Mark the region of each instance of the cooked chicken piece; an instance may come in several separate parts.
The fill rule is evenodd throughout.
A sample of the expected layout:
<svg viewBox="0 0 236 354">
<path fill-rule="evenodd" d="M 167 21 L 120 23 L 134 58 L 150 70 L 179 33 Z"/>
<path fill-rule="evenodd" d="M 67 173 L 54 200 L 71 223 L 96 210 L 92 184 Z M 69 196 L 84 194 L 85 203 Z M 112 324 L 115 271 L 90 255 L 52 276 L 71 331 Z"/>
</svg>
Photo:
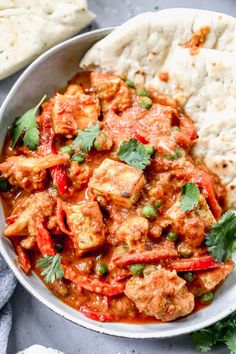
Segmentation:
<svg viewBox="0 0 236 354">
<path fill-rule="evenodd" d="M 64 94 L 65 95 L 73 96 L 74 95 L 84 94 L 84 92 L 83 88 L 79 85 L 75 84 L 72 84 L 68 86 Z"/>
<path fill-rule="evenodd" d="M 66 213 L 68 227 L 72 233 L 72 238 L 75 250 L 80 254 L 82 252 L 93 250 L 101 246 L 105 243 L 105 226 L 103 222 L 103 217 L 99 207 L 98 203 L 93 201 L 87 201 L 72 205 L 66 205 L 64 209 Z"/>
<path fill-rule="evenodd" d="M 188 288 L 195 296 L 199 296 L 210 291 L 214 290 L 216 286 L 226 278 L 232 271 L 234 267 L 234 265 L 233 261 L 229 260 L 228 260 L 219 268 L 214 269 L 205 271 L 202 271 L 196 272 L 194 281 L 190 283 L 188 283 Z"/>
<path fill-rule="evenodd" d="M 156 317 L 156 319 L 164 321 L 172 321 L 180 317 L 185 316 L 190 313 L 191 313 L 194 307 L 194 297 L 192 293 L 188 291 L 185 285 L 186 282 L 178 276 L 175 271 L 171 272 L 161 268 L 146 275 L 142 278 L 138 276 L 133 277 L 127 281 L 126 287 L 124 292 L 135 304 L 141 313 L 143 313 L 147 315 Z"/>
<path fill-rule="evenodd" d="M 70 184 L 69 191 L 71 191 L 71 192 L 80 190 L 82 186 L 83 186 L 88 182 L 91 175 L 90 169 L 88 165 L 83 164 L 81 165 L 77 163 L 79 162 L 74 161 L 70 161 L 69 165 L 66 170 L 67 174 Z"/>
<path fill-rule="evenodd" d="M 66 94 L 66 95 L 57 94 L 55 98 L 55 102 L 53 112 L 53 129 L 56 134 L 60 134 L 68 136 L 75 136 L 78 130 L 82 130 L 86 128 L 91 125 L 93 125 L 97 122 L 100 112 L 100 108 L 98 100 L 94 96 L 84 95 L 86 94 L 70 95 Z"/>
<path fill-rule="evenodd" d="M 8 179 L 11 185 L 18 187 L 25 190 L 29 192 L 42 189 L 46 186 L 44 184 L 46 177 L 46 169 L 55 166 L 62 164 L 66 162 L 70 159 L 69 155 L 64 153 L 60 153 L 58 154 L 51 154 L 44 157 L 29 158 L 22 156 L 14 156 L 10 157 L 4 162 L 0 166 L 0 171 L 4 177 Z"/>
<path fill-rule="evenodd" d="M 182 212 L 180 208 L 180 203 L 179 199 L 167 212 L 167 216 L 171 219 L 173 231 L 177 233 L 185 243 L 189 245 L 194 248 L 198 247 L 203 241 L 205 237 L 205 233 L 211 228 L 212 224 L 216 222 L 216 221 L 210 210 L 205 198 L 201 194 L 200 200 L 197 206 L 193 210 L 186 213 Z"/>
<path fill-rule="evenodd" d="M 127 84 L 120 78 L 111 74 L 97 73 L 94 72 L 90 74 L 91 81 L 91 85 L 101 102 L 103 112 L 104 111 L 112 110 L 120 112 L 131 106 L 132 101 L 131 99 L 131 95 L 128 88 Z"/>
<path fill-rule="evenodd" d="M 107 158 L 101 164 L 97 169 L 95 169 L 89 183 L 89 187 L 95 195 L 100 196 L 104 196 L 115 204 L 119 205 L 126 208 L 131 208 L 134 203 L 138 200 L 142 188 L 143 188 L 145 180 L 143 173 L 139 170 L 123 163 L 111 160 Z"/>
<path fill-rule="evenodd" d="M 45 216 L 50 216 L 53 212 L 53 200 L 49 194 L 45 192 L 39 192 L 32 195 L 26 199 L 23 199 L 22 204 L 20 201 L 20 205 L 15 207 L 11 216 L 13 222 L 7 226 L 3 234 L 8 237 L 15 236 L 20 236 L 24 235 L 35 236 L 36 232 L 35 225 L 35 218 L 43 220 Z M 26 248 L 31 248 L 32 239 L 25 239 L 22 246 Z"/>
<path fill-rule="evenodd" d="M 122 224 L 117 233 L 117 237 L 120 241 L 124 241 L 128 244 L 129 248 L 130 251 L 135 250 L 141 251 L 145 249 L 147 238 L 148 229 L 149 225 L 148 224 L 148 220 L 142 217 L 131 217 L 129 218 Z"/>
</svg>

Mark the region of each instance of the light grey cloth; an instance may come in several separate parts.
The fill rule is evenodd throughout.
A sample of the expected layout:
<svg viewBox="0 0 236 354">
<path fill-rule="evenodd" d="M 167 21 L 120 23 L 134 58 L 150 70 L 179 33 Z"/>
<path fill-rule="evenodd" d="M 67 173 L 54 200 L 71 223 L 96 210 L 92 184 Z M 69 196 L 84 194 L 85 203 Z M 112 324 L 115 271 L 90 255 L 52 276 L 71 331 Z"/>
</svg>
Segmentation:
<svg viewBox="0 0 236 354">
<path fill-rule="evenodd" d="M 11 306 L 8 301 L 12 295 L 16 285 L 16 280 L 13 274 L 6 264 L 4 260 L 0 257 L 0 353 L 5 354 L 7 348 L 8 338 L 11 327 L 12 321 L 12 315 Z"/>
</svg>

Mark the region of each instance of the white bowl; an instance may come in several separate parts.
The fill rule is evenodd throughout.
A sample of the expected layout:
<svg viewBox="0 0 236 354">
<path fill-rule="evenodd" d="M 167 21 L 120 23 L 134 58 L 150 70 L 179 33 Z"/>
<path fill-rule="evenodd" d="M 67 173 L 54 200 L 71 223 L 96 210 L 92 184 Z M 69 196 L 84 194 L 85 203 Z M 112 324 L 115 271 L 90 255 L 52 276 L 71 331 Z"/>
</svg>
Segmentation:
<svg viewBox="0 0 236 354">
<path fill-rule="evenodd" d="M 0 252 L 17 278 L 24 288 L 42 303 L 55 312 L 65 318 L 77 324 L 92 330 L 102 333 L 130 338 L 161 338 L 170 337 L 191 332 L 202 328 L 212 324 L 233 312 L 236 308 L 236 270 L 232 273 L 221 288 L 217 291 L 213 303 L 206 308 L 187 317 L 171 323 L 155 324 L 139 324 L 139 325 L 120 323 L 100 323 L 87 318 L 55 297 L 44 285 L 36 275 L 26 276 L 19 268 L 14 260 L 16 257 L 14 250 L 10 241 L 1 235 L 0 240 Z M 78 70 L 78 64 L 81 58 L 91 45 L 111 32 L 113 28 L 108 28 L 80 35 L 64 42 L 51 49 L 34 61 L 24 72 L 17 81 L 9 93 L 0 110 L 0 148 L 2 148 L 7 129 L 13 122 L 15 118 L 37 103 L 41 97 L 45 94 L 52 96 L 54 87 L 61 87 L 65 86 L 67 82 Z M 0 232 L 2 233 L 5 226 L 5 221 L 2 208 L 0 205 Z"/>
</svg>

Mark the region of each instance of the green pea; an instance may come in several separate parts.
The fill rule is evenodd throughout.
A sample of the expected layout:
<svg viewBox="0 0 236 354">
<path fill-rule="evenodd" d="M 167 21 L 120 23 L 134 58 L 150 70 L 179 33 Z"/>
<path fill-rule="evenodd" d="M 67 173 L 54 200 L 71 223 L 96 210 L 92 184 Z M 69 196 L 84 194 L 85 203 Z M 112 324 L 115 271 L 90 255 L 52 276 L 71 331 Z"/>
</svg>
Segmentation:
<svg viewBox="0 0 236 354">
<path fill-rule="evenodd" d="M 76 161 L 80 164 L 82 164 L 85 160 L 85 159 L 84 155 L 80 154 L 76 154 L 78 155 L 73 155 L 71 159 L 72 161 Z"/>
<path fill-rule="evenodd" d="M 192 282 L 193 281 L 195 277 L 193 273 L 194 272 L 187 271 L 189 272 L 185 272 L 183 275 L 183 278 L 188 282 Z"/>
<path fill-rule="evenodd" d="M 156 217 L 156 211 L 154 207 L 150 205 L 145 205 L 142 210 L 142 214 L 147 218 L 152 218 Z"/>
<path fill-rule="evenodd" d="M 145 109 L 150 109 L 152 105 L 152 100 L 148 97 L 142 97 L 142 98 L 139 102 L 140 107 L 144 108 Z"/>
<path fill-rule="evenodd" d="M 174 151 L 175 158 L 179 158 L 182 157 L 183 153 L 183 149 L 179 148 L 176 148 L 175 153 Z"/>
<path fill-rule="evenodd" d="M 129 88 L 135 88 L 134 82 L 131 80 L 127 79 L 126 81 L 126 85 L 127 84 Z"/>
<path fill-rule="evenodd" d="M 129 268 L 132 274 L 137 275 L 142 275 L 145 267 L 146 266 L 142 263 L 138 263 L 136 264 L 132 264 Z"/>
<path fill-rule="evenodd" d="M 98 140 L 96 138 L 93 144 L 94 148 L 98 151 L 99 151 L 101 146 Z"/>
<path fill-rule="evenodd" d="M 94 148 L 98 151 L 100 151 L 102 148 L 103 143 L 101 146 L 102 140 L 105 144 L 107 141 L 107 137 L 103 134 L 101 133 L 95 140 L 93 144 Z"/>
<path fill-rule="evenodd" d="M 150 145 L 146 145 L 145 148 L 147 153 L 151 155 L 153 155 L 154 151 L 154 147 Z"/>
<path fill-rule="evenodd" d="M 170 154 L 166 154 L 165 156 L 164 154 L 164 158 L 169 161 L 172 161 L 176 158 L 174 156 Z"/>
<path fill-rule="evenodd" d="M 178 238 L 176 233 L 172 232 L 169 232 L 167 235 L 167 239 L 173 241 L 173 242 L 177 241 Z"/>
<path fill-rule="evenodd" d="M 177 126 L 173 126 L 172 128 L 171 126 L 171 131 L 180 131 L 180 128 Z"/>
<path fill-rule="evenodd" d="M 99 262 L 98 264 L 97 262 L 96 269 L 96 273 L 99 275 L 106 275 L 108 272 L 108 267 L 106 266 L 107 265 L 101 262 Z"/>
<path fill-rule="evenodd" d="M 70 158 L 73 154 L 73 149 L 70 147 L 72 146 L 66 145 L 62 147 L 61 147 L 59 151 L 61 152 L 68 153 L 66 154 L 70 155 Z"/>
<path fill-rule="evenodd" d="M 193 252 L 192 248 L 187 244 L 186 244 L 183 242 L 182 242 L 177 246 L 177 250 L 180 255 L 185 258 L 190 258 L 188 257 L 192 256 Z"/>
<path fill-rule="evenodd" d="M 149 97 L 149 93 L 144 87 L 142 88 L 136 89 L 136 92 L 137 96 L 144 96 Z"/>
<path fill-rule="evenodd" d="M 154 203 L 154 208 L 157 209 L 161 207 L 162 205 L 162 201 L 160 200 L 156 200 Z"/>
<path fill-rule="evenodd" d="M 210 291 L 204 294 L 200 297 L 200 300 L 202 304 L 206 304 L 212 302 L 214 297 L 214 293 Z"/>
<path fill-rule="evenodd" d="M 0 177 L 0 189 L 3 193 L 4 192 L 8 191 L 11 187 L 10 183 L 8 181 L 5 177 Z"/>
<path fill-rule="evenodd" d="M 116 248 L 114 253 L 116 254 L 120 254 L 129 252 L 129 250 L 128 246 L 120 246 Z"/>
</svg>

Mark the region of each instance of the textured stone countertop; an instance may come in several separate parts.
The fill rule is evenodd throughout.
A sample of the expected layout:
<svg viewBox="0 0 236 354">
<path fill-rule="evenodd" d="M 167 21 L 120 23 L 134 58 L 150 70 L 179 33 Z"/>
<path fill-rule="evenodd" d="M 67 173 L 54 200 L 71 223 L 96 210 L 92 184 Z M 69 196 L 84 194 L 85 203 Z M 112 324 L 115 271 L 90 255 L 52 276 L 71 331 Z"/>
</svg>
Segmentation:
<svg viewBox="0 0 236 354">
<path fill-rule="evenodd" d="M 13 354 L 22 349 L 34 344 L 39 344 L 58 349 L 63 351 L 67 354 L 166 354 L 191 354 L 196 353 L 192 344 L 191 339 L 188 335 L 166 340 L 142 340 L 122 339 L 96 333 L 82 328 L 65 320 L 52 312 L 36 300 L 30 295 L 19 285 L 16 290 L 12 299 L 13 313 L 13 326 L 11 332 L 9 341 L 8 354 Z M 90 9 L 97 15 L 96 20 L 89 26 L 88 30 L 114 25 L 120 24 L 136 14 L 147 11 L 155 11 L 166 8 L 175 7 L 192 7 L 217 11 L 236 16 L 236 0 L 144 0 L 88 0 Z M 19 75 L 19 73 L 7 79 L 0 82 L 0 102 L 2 101 Z M 215 354 L 225 354 L 229 352 L 221 348 L 214 351 Z"/>
</svg>

